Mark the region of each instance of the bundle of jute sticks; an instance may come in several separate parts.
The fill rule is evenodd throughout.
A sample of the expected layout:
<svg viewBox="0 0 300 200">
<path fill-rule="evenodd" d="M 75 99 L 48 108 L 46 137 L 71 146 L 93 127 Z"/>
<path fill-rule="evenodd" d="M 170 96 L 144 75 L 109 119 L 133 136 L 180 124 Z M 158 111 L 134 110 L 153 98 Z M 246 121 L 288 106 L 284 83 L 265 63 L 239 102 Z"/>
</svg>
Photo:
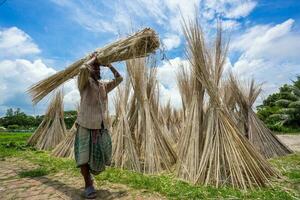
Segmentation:
<svg viewBox="0 0 300 200">
<path fill-rule="evenodd" d="M 183 26 L 183 30 L 187 45 L 186 49 L 186 53 L 190 66 L 190 74 L 185 77 L 179 77 L 179 87 L 184 88 L 188 85 L 188 90 L 183 92 L 183 102 L 186 105 L 185 118 L 183 118 L 182 134 L 178 141 L 178 156 L 176 169 L 178 178 L 194 183 L 219 187 L 230 185 L 235 188 L 240 188 L 245 189 L 272 185 L 272 180 L 281 177 L 277 170 L 257 151 L 253 145 L 244 135 L 243 130 L 239 128 L 234 116 L 230 110 L 222 97 L 224 68 L 226 61 L 229 41 L 224 35 L 221 24 L 217 26 L 215 39 L 211 42 L 208 41 L 200 24 L 200 19 L 196 16 L 194 20 L 184 21 Z M 192 95 L 186 96 L 191 93 Z"/>
<path fill-rule="evenodd" d="M 37 149 L 42 150 L 49 150 L 53 148 L 58 144 L 60 143 L 62 139 L 66 136 L 67 131 L 66 130 L 64 119 L 63 96 L 63 92 L 60 90 L 56 92 L 56 93 L 53 97 L 50 103 L 43 119 L 43 120 L 39 126 L 29 139 L 27 143 L 30 145 L 35 146 Z"/>
<path fill-rule="evenodd" d="M 74 123 L 71 129 L 67 131 L 67 133 L 66 135 L 57 146 L 53 149 L 52 154 L 53 156 L 60 157 L 64 157 L 74 159 L 74 149 L 75 137 L 77 130 L 76 124 Z"/>
<path fill-rule="evenodd" d="M 124 39 L 121 39 L 102 48 L 96 49 L 97 59 L 100 63 L 104 64 L 136 58 L 145 57 L 156 50 L 159 46 L 159 40 L 157 35 L 153 29 L 146 28 Z M 68 80 L 78 75 L 80 67 L 90 58 L 90 54 L 75 62 L 69 66 L 65 69 L 47 78 L 42 80 L 35 84 L 30 87 L 28 91 L 32 98 L 32 102 L 35 104 L 42 100 L 45 96 Z"/>
</svg>

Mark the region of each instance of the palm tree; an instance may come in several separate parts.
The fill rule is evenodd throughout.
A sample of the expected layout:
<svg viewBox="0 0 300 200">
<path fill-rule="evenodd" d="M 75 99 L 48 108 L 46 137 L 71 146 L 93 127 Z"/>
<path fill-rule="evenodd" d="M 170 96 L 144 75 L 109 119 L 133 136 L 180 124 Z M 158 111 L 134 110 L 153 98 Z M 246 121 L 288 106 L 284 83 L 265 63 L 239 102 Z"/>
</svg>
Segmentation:
<svg viewBox="0 0 300 200">
<path fill-rule="evenodd" d="M 277 106 L 281 108 L 276 112 L 276 113 L 269 116 L 269 119 L 272 120 L 272 118 L 275 122 L 277 119 L 277 125 L 279 125 L 284 126 L 282 125 L 290 126 L 288 125 L 296 126 L 300 126 L 300 76 L 297 76 L 297 80 L 293 81 L 293 85 L 284 85 L 280 90 L 280 99 L 275 102 L 276 107 Z"/>
</svg>

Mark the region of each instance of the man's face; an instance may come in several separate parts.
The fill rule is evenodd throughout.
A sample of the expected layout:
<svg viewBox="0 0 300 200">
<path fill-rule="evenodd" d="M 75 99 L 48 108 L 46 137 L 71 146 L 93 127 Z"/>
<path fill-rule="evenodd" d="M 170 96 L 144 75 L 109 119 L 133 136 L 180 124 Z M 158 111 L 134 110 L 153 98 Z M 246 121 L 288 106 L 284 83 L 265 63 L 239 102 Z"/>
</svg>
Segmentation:
<svg viewBox="0 0 300 200">
<path fill-rule="evenodd" d="M 92 71 L 94 79 L 99 80 L 101 78 L 100 73 L 100 67 L 98 66 L 94 67 L 96 66 L 93 67 L 93 73 Z"/>
</svg>

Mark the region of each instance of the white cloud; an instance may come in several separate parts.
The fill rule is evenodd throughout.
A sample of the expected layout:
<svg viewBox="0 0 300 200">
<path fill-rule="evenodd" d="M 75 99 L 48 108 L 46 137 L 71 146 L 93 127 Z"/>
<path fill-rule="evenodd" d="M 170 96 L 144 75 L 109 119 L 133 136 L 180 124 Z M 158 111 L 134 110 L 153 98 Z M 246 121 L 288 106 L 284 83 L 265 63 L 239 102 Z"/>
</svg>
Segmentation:
<svg viewBox="0 0 300 200">
<path fill-rule="evenodd" d="M 276 25 L 258 25 L 250 28 L 243 34 L 235 39 L 232 44 L 232 50 L 233 50 L 241 54 L 238 60 L 232 64 L 234 72 L 243 77 L 253 77 L 256 81 L 265 83 L 263 88 L 264 90 L 262 96 L 265 97 L 271 93 L 277 91 L 280 86 L 286 83 L 290 83 L 290 80 L 295 79 L 296 75 L 300 73 L 300 59 L 297 53 L 300 48 L 300 36 L 294 31 L 293 26 L 294 20 L 289 19 L 284 22 Z"/>
<path fill-rule="evenodd" d="M 88 30 L 92 32 L 107 32 L 116 33 L 117 29 L 113 22 L 109 20 L 107 20 L 107 16 L 102 12 L 100 10 L 101 6 L 103 7 L 103 5 L 99 6 L 98 4 L 87 1 L 81 0 L 75 2 L 70 0 L 62 0 L 64 1 L 56 0 L 52 0 L 52 2 L 59 6 L 63 7 L 65 12 L 69 15 L 70 18 Z M 106 10 L 104 9 L 102 8 L 102 10 Z M 107 13 L 107 9 L 106 12 L 104 13 Z"/>
<path fill-rule="evenodd" d="M 171 50 L 175 48 L 179 47 L 181 40 L 180 42 L 180 37 L 178 35 L 172 34 L 167 34 L 165 38 L 162 41 L 166 49 L 167 50 Z"/>
<path fill-rule="evenodd" d="M 207 10 L 213 10 L 216 15 L 219 16 L 228 18 L 233 19 L 237 19 L 248 16 L 253 10 L 256 6 L 256 1 L 250 0 L 205 0 L 203 4 L 204 8 Z"/>
<path fill-rule="evenodd" d="M 149 16 L 150 13 L 151 14 L 158 24 L 164 24 L 162 23 L 168 20 L 168 17 L 164 11 L 165 10 L 165 6 L 162 2 L 161 0 L 154 0 L 148 1 L 150 0 L 136 0 L 138 1 L 133 1 L 134 4 L 139 4 L 142 9 L 139 11 L 147 11 L 143 14 L 145 14 Z"/>
<path fill-rule="evenodd" d="M 172 87 L 176 86 L 176 74 L 181 66 L 181 65 L 188 66 L 189 64 L 190 63 L 186 60 L 182 60 L 179 56 L 175 58 L 168 61 L 164 61 L 158 68 L 157 73 L 158 79 L 161 83 L 167 87 Z"/>
<path fill-rule="evenodd" d="M 134 22 L 132 18 L 128 12 L 121 7 L 121 5 L 117 5 L 115 9 L 116 9 L 116 13 L 113 18 L 113 21 L 117 23 L 120 28 L 121 26 L 122 31 L 127 32 L 125 33 L 130 33 L 135 26 Z"/>
<path fill-rule="evenodd" d="M 222 26 L 223 30 L 234 30 L 238 29 L 239 25 L 240 26 L 239 22 L 238 22 L 235 20 L 222 20 Z"/>
<path fill-rule="evenodd" d="M 67 110 L 75 110 L 77 109 L 77 105 L 79 105 L 80 101 L 80 96 L 79 92 L 77 88 L 77 83 L 76 79 L 73 79 L 64 84 L 63 88 L 64 92 L 64 109 Z"/>
<path fill-rule="evenodd" d="M 226 18 L 226 24 L 231 27 L 239 24 L 234 20 L 249 15 L 256 5 L 256 1 L 250 0 L 191 0 L 187 1 L 177 0 L 154 0 L 150 1 L 146 0 L 133 0 L 123 1 L 119 0 L 109 3 L 93 1 L 88 1 L 80 0 L 75 2 L 70 0 L 58 1 L 60 0 L 51 0 L 58 6 L 63 7 L 68 16 L 82 26 L 92 32 L 105 32 L 116 33 L 119 31 L 127 33 L 128 31 L 141 26 L 157 25 L 165 31 L 181 34 L 181 25 L 182 17 L 189 19 L 194 17 L 197 8 L 200 9 L 198 14 L 202 15 L 201 19 L 206 23 L 210 20 L 214 20 L 216 16 L 221 16 Z"/>
<path fill-rule="evenodd" d="M 199 6 L 200 0 L 191 0 L 187 1 L 175 0 L 154 0 L 150 1 L 146 0 L 129 0 L 127 1 L 119 1 L 115 2 L 118 8 L 118 12 L 116 12 L 116 16 L 120 10 L 122 10 L 130 15 L 142 26 L 150 24 L 155 24 L 160 26 L 164 29 L 178 33 L 182 32 L 181 31 L 181 16 L 190 17 L 194 15 L 195 10 L 195 6 Z"/>
<path fill-rule="evenodd" d="M 231 50 L 244 51 L 252 47 L 253 41 L 254 39 L 258 38 L 270 28 L 268 25 L 257 25 L 253 27 L 251 27 L 247 30 L 246 30 L 244 34 L 242 33 L 237 37 L 232 42 L 230 45 Z"/>
<path fill-rule="evenodd" d="M 292 32 L 292 26 L 294 23 L 294 19 L 289 19 L 284 22 L 280 24 L 273 26 L 268 25 L 260 26 L 255 26 L 248 31 L 243 35 L 235 40 L 232 45 L 233 49 L 239 51 L 243 51 L 245 52 L 243 56 L 249 58 L 256 57 L 271 59 L 284 59 L 288 60 L 288 59 L 293 57 L 297 58 L 298 57 L 295 53 L 295 49 L 300 46 L 299 36 L 295 33 Z"/>
<path fill-rule="evenodd" d="M 0 115 L 5 113 L 6 109 L 19 107 L 27 113 L 34 114 L 41 114 L 46 109 L 50 96 L 34 107 L 32 105 L 29 94 L 26 92 L 31 85 L 56 72 L 56 70 L 46 65 L 44 61 L 40 59 L 36 59 L 32 61 L 27 59 L 20 59 L 24 56 L 31 56 L 40 52 L 40 50 L 27 33 L 15 27 L 0 30 L 0 49 L 1 53 L 0 58 L 0 109 Z M 73 103 L 71 98 L 76 98 L 76 93 L 73 88 L 71 83 L 67 83 L 65 87 L 65 92 L 69 95 L 67 95 L 65 104 L 67 108 L 71 108 Z"/>
<path fill-rule="evenodd" d="M 9 105 L 13 107 L 27 107 L 27 108 L 31 107 L 30 97 L 26 92 L 29 86 L 34 83 L 56 72 L 51 68 L 46 66 L 41 60 L 36 60 L 32 62 L 24 59 L 17 59 L 15 60 L 4 60 L 0 61 L 0 86 L 1 84 L 0 91 L 0 97 L 1 95 L 0 104 L 1 107 L 6 107 Z M 0 113 L 2 113 L 6 110 L 0 110 Z M 30 110 L 26 110 L 27 112 Z"/>
<path fill-rule="evenodd" d="M 24 112 L 32 114 L 43 114 L 48 105 L 50 99 L 54 93 L 49 94 L 43 101 L 39 102 L 37 106 L 33 107 L 31 101 L 29 94 L 26 92 L 31 85 L 57 72 L 52 67 L 47 67 L 42 60 L 37 60 L 31 61 L 23 59 L 17 59 L 15 60 L 6 60 L 0 61 L 0 103 L 0 115 L 5 113 L 6 109 L 11 107 L 14 108 L 20 107 Z M 64 99 L 64 110 L 74 110 L 79 102 L 80 101 L 80 97 L 75 79 L 72 79 L 63 85 Z"/>
<path fill-rule="evenodd" d="M 248 16 L 251 12 L 256 6 L 256 2 L 250 1 L 243 1 L 245 2 L 240 1 L 237 5 L 230 10 L 229 11 L 229 12 L 225 14 L 226 17 L 231 18 L 239 18 Z"/>
<path fill-rule="evenodd" d="M 26 92 L 29 86 L 39 80 L 40 80 L 48 75 L 53 74 L 55 70 L 46 66 L 42 60 L 38 59 L 31 61 L 21 58 L 25 56 L 31 56 L 39 53 L 41 51 L 38 47 L 33 41 L 29 35 L 23 31 L 15 27 L 11 27 L 9 28 L 4 28 L 0 29 L 0 52 L 1 50 L 0 59 L 0 115 L 5 113 L 6 109 L 11 108 L 15 108 L 19 107 L 24 111 L 28 113 L 34 113 L 34 109 L 32 106 L 29 95 Z M 39 106 L 36 108 L 40 109 L 43 107 Z"/>
<path fill-rule="evenodd" d="M 178 57 L 175 58 L 165 62 L 164 61 L 160 67 L 159 65 L 157 72 L 157 77 L 159 82 L 160 90 L 159 88 L 160 94 L 160 101 L 164 106 L 170 100 L 171 105 L 175 107 L 176 108 L 180 108 L 181 106 L 181 99 L 178 87 L 177 88 L 177 83 L 176 74 L 182 66 L 183 67 L 187 67 L 189 66 L 189 62 Z"/>
<path fill-rule="evenodd" d="M 169 101 L 171 105 L 172 106 L 177 109 L 181 108 L 182 106 L 181 98 L 178 87 L 177 86 L 169 88 L 167 88 L 163 85 L 159 83 L 160 101 L 161 105 L 166 105 Z"/>
<path fill-rule="evenodd" d="M 215 10 L 211 9 L 207 9 L 209 8 L 205 9 L 202 13 L 202 15 L 205 19 L 209 20 L 213 20 L 215 18 L 216 12 Z"/>
<path fill-rule="evenodd" d="M 170 13 L 169 16 L 167 23 L 168 24 L 170 24 L 171 29 L 176 32 L 179 33 L 181 33 L 181 25 L 182 17 L 183 15 L 185 19 L 190 19 L 194 17 L 196 10 L 197 7 L 199 6 L 200 0 L 191 0 L 187 1 L 177 0 L 165 0 L 164 2 L 169 10 L 167 11 Z"/>
<path fill-rule="evenodd" d="M 37 45 L 33 42 L 30 36 L 21 30 L 16 27 L 13 27 L 5 29 L 0 29 L 0 49 L 1 55 L 0 53 L 0 58 L 4 58 L 11 57 L 15 56 L 20 57 L 31 54 L 35 54 L 40 53 L 40 50 Z"/>
</svg>

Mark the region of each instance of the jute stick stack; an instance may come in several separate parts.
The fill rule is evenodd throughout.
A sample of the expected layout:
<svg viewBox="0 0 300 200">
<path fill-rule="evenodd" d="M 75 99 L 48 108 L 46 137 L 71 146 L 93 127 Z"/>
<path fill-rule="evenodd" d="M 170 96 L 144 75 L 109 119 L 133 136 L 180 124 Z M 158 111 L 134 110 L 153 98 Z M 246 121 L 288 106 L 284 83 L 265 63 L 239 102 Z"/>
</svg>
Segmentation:
<svg viewBox="0 0 300 200">
<path fill-rule="evenodd" d="M 203 126 L 201 127 L 199 123 L 200 121 L 200 116 L 201 114 L 198 109 L 200 105 L 197 101 L 196 96 L 191 96 L 192 100 L 187 108 L 186 113 L 186 117 L 183 122 L 182 132 L 178 144 L 178 150 L 177 152 L 178 156 L 178 160 L 176 168 L 178 178 L 194 183 L 197 181 L 198 170 L 202 153 L 203 147 L 203 140 L 204 142 L 202 130 Z"/>
<path fill-rule="evenodd" d="M 238 79 L 231 74 L 230 79 L 232 90 L 236 101 L 240 109 L 240 114 L 238 118 L 240 123 L 246 134 L 246 136 L 249 140 L 254 146 L 265 158 L 269 158 L 279 156 L 283 156 L 292 153 L 292 151 L 275 136 L 265 125 L 258 117 L 253 110 L 252 107 L 259 94 L 261 91 L 261 86 L 255 84 L 253 79 L 250 84 L 244 86 Z"/>
<path fill-rule="evenodd" d="M 117 116 L 117 121 L 115 125 L 114 132 L 112 139 L 113 143 L 113 154 L 112 158 L 114 166 L 119 168 L 131 170 L 139 172 L 141 171 L 141 167 L 139 158 L 137 153 L 135 144 L 131 132 L 129 125 L 128 116 L 128 110 L 127 108 L 129 104 L 130 90 L 131 89 L 129 79 L 127 78 L 124 86 L 118 89 L 117 93 L 115 97 L 115 105 Z"/>
<path fill-rule="evenodd" d="M 183 119 L 182 132 L 181 137 L 178 144 L 178 160 L 176 168 L 177 170 L 177 177 L 192 182 L 196 182 L 197 178 L 200 161 L 203 149 L 204 133 L 203 135 L 204 127 L 204 96 L 205 92 L 204 88 L 201 83 L 197 79 L 194 72 L 189 68 L 185 68 L 182 65 L 181 71 L 177 75 L 177 83 L 182 97 L 183 113 L 184 114 Z M 195 66 L 203 64 L 203 60 L 199 59 L 202 52 L 201 51 L 201 34 L 200 30 L 198 30 L 189 35 L 187 42 L 189 44 L 186 53 L 190 62 Z"/>
<path fill-rule="evenodd" d="M 131 117 L 131 120 L 135 120 L 134 122 L 130 122 L 133 126 L 133 130 L 137 132 L 136 136 L 138 136 L 137 143 L 139 151 L 138 151 L 140 159 L 143 163 L 143 172 L 151 174 L 159 173 L 163 170 L 170 170 L 172 166 L 176 161 L 177 156 L 173 149 L 169 138 L 170 134 L 165 132 L 169 131 L 159 123 L 159 117 L 156 111 L 158 109 L 152 101 L 157 98 L 152 97 L 157 95 L 156 69 L 152 68 L 149 72 L 144 59 L 127 60 L 127 69 L 133 89 L 134 95 L 136 99 L 135 109 L 137 113 L 137 117 Z"/>
<path fill-rule="evenodd" d="M 264 186 L 270 184 L 271 177 L 278 177 L 277 173 L 265 159 L 260 155 L 246 138 L 242 134 L 235 123 L 223 102 L 220 95 L 220 83 L 228 47 L 228 43 L 224 43 L 221 26 L 218 26 L 216 39 L 212 48 L 208 48 L 198 20 L 196 20 L 184 25 L 185 36 L 188 41 L 188 46 L 194 43 L 198 43 L 198 53 L 199 64 L 191 62 L 193 72 L 198 80 L 205 89 L 209 98 L 209 106 L 206 112 L 204 135 L 204 144 L 197 174 L 196 183 L 207 185 L 213 185 L 217 187 L 228 184 L 236 187 L 245 189 L 257 186 Z M 196 33 L 200 36 L 195 41 L 192 35 Z"/>
<path fill-rule="evenodd" d="M 149 28 L 146 28 L 138 32 L 133 35 L 115 42 L 102 48 L 96 50 L 97 58 L 100 63 L 105 64 L 125 60 L 136 58 L 144 57 L 153 52 L 159 47 L 159 40 L 155 31 Z M 61 85 L 68 80 L 78 75 L 80 66 L 91 56 L 87 56 L 70 65 L 65 69 L 31 86 L 28 91 L 32 97 L 32 101 L 35 105 L 37 103 L 53 90 Z"/>
<path fill-rule="evenodd" d="M 29 138 L 28 143 L 29 144 L 34 146 L 41 150 L 49 150 L 53 148 L 59 143 L 60 143 L 65 136 L 66 134 L 66 129 L 64 121 L 63 104 L 63 98 L 62 91 L 59 91 L 54 97 L 50 103 L 50 104 L 42 122 L 32 136 Z"/>
<path fill-rule="evenodd" d="M 67 133 L 64 139 L 53 149 L 52 154 L 54 156 L 58 157 L 62 157 L 74 159 L 74 147 L 76 131 L 77 131 L 76 124 L 74 123 L 71 129 L 67 131 Z"/>
<path fill-rule="evenodd" d="M 180 135 L 181 119 L 180 111 L 173 109 L 170 102 L 170 100 L 166 105 L 161 107 L 161 111 L 160 120 L 161 124 L 166 127 L 171 134 L 170 137 L 172 141 L 173 144 L 171 145 L 177 145 L 178 140 Z"/>
<path fill-rule="evenodd" d="M 179 70 L 176 74 L 177 84 L 181 96 L 182 106 L 184 116 L 183 117 L 185 118 L 186 111 L 188 107 L 192 100 L 193 92 L 195 88 L 194 87 L 194 80 L 192 80 L 192 76 L 190 68 L 185 67 L 182 65 L 181 65 Z M 193 58 L 191 54 L 193 52 L 191 52 L 187 55 L 190 59 L 194 59 Z"/>
</svg>

